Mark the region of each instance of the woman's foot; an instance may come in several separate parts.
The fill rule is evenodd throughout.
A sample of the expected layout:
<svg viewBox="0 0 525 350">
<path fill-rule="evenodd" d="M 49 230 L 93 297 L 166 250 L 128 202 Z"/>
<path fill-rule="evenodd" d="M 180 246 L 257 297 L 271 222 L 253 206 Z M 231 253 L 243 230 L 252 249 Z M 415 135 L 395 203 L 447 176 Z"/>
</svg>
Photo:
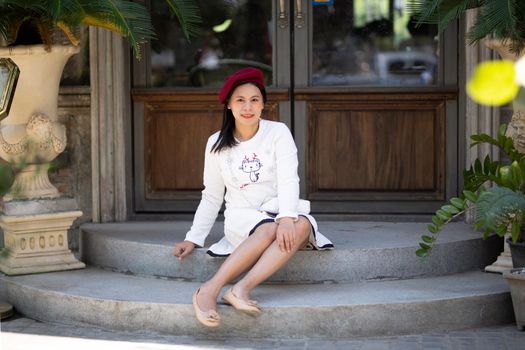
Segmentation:
<svg viewBox="0 0 525 350">
<path fill-rule="evenodd" d="M 231 305 L 236 309 L 243 312 L 247 313 L 253 316 L 257 316 L 261 314 L 262 310 L 260 306 L 258 305 L 256 301 L 249 299 L 249 293 L 240 289 L 234 291 L 235 287 L 232 287 L 224 294 L 223 299 L 226 302 Z M 239 292 L 236 291 L 239 290 Z"/>
<path fill-rule="evenodd" d="M 215 327 L 219 326 L 220 322 L 220 317 L 216 310 L 216 297 L 211 296 L 211 295 L 201 288 L 193 294 L 192 302 L 196 316 L 199 322 L 208 327 Z"/>
</svg>

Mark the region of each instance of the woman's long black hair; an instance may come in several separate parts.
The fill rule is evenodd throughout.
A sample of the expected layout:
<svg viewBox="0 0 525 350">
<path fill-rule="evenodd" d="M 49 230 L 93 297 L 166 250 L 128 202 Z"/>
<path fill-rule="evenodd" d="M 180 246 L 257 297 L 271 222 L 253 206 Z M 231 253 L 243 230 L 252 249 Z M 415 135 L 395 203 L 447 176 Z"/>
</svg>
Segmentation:
<svg viewBox="0 0 525 350">
<path fill-rule="evenodd" d="M 257 87 L 260 91 L 263 99 L 263 103 L 265 104 L 267 100 L 266 92 L 264 87 L 254 82 L 241 82 L 237 84 L 234 84 L 229 93 L 225 101 L 224 105 L 223 116 L 223 120 L 222 125 L 219 136 L 217 140 L 211 148 L 211 152 L 219 152 L 225 148 L 230 148 L 235 146 L 239 143 L 234 139 L 235 120 L 232 111 L 227 107 L 231 96 L 237 87 L 246 84 L 251 84 Z"/>
</svg>

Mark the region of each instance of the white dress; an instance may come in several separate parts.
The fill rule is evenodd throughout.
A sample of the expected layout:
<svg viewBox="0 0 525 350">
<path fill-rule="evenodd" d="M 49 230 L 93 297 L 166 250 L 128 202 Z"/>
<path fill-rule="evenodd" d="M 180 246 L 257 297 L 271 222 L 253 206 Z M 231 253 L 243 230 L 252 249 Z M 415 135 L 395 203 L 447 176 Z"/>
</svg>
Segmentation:
<svg viewBox="0 0 525 350">
<path fill-rule="evenodd" d="M 209 152 L 218 138 L 218 131 L 208 139 L 205 152 L 205 162 L 203 179 L 205 188 L 202 192 L 202 198 L 194 217 L 193 224 L 185 239 L 202 247 L 215 221 L 224 199 L 226 201 L 224 215 L 224 237 L 209 248 L 208 254 L 212 256 L 227 256 L 262 223 L 277 221 L 283 217 L 291 217 L 297 219 L 299 215 L 304 216 L 310 221 L 312 228 L 308 249 L 333 249 L 333 244 L 319 232 L 316 221 L 309 213 L 309 203 L 303 200 L 299 206 L 299 186 L 297 149 L 290 131 L 284 123 L 261 120 L 258 131 L 252 138 L 233 147 L 224 149 L 219 152 Z"/>
</svg>

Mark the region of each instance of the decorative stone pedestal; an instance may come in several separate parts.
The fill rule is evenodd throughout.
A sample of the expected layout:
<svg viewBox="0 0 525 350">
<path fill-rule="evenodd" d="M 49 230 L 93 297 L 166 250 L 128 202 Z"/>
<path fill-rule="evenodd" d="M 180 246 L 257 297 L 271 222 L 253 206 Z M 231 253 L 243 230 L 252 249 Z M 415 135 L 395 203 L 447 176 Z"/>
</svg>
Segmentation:
<svg viewBox="0 0 525 350">
<path fill-rule="evenodd" d="M 68 230 L 75 219 L 81 216 L 82 212 L 78 210 L 74 199 L 45 199 L 5 202 L 0 214 L 0 226 L 4 232 L 4 244 L 11 251 L 7 258 L 0 260 L 0 270 L 9 275 L 15 275 L 56 271 L 84 268 L 85 264 L 77 260 L 68 248 Z"/>
</svg>

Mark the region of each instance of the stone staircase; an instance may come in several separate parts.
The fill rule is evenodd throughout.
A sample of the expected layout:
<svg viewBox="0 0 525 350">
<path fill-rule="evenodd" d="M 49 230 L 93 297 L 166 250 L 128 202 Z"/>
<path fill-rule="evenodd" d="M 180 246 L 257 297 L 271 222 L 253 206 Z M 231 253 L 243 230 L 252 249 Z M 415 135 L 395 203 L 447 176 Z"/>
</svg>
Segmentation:
<svg viewBox="0 0 525 350">
<path fill-rule="evenodd" d="M 453 330 L 509 323 L 514 319 L 508 287 L 501 275 L 481 272 L 484 267 L 495 260 L 501 248 L 501 240 L 495 237 L 485 241 L 468 224 L 451 223 L 443 233 L 431 257 L 424 262 L 414 254 L 425 223 L 342 222 L 320 222 L 320 229 L 334 242 L 336 249 L 332 251 L 299 251 L 288 265 L 255 290 L 253 296 L 264 309 L 263 315 L 256 318 L 237 312 L 229 306 L 218 304 L 223 323 L 216 329 L 207 329 L 195 320 L 191 303 L 192 292 L 215 272 L 223 259 L 207 257 L 204 249 L 199 249 L 182 262 L 172 256 L 173 243 L 182 239 L 191 222 L 137 222 L 106 224 L 87 224 L 82 227 L 80 258 L 90 266 L 81 270 L 12 277 L 2 276 L 2 293 L 18 310 L 29 317 L 48 322 L 88 325 L 127 331 L 145 330 L 200 337 L 305 338 L 345 338 L 359 336 L 394 335 Z M 219 240 L 222 223 L 216 223 L 207 243 Z"/>
</svg>

